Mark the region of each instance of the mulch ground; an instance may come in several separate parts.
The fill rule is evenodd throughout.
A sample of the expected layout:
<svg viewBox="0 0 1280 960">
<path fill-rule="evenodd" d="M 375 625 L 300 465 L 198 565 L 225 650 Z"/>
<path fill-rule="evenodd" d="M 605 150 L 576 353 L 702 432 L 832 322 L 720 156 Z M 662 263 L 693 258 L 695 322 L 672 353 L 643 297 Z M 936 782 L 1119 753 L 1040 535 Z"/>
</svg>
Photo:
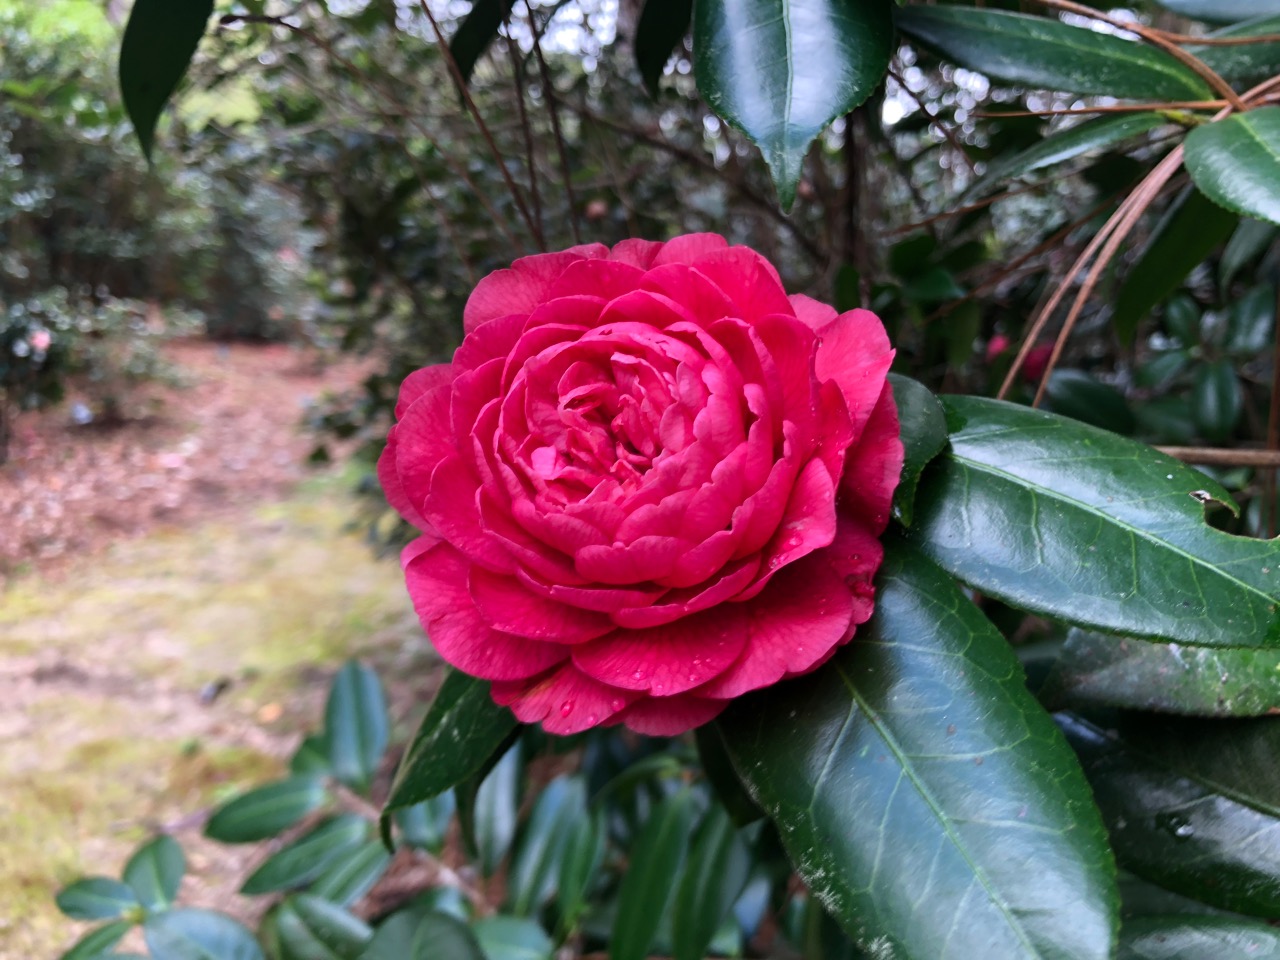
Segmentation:
<svg viewBox="0 0 1280 960">
<path fill-rule="evenodd" d="M 327 393 L 354 389 L 369 368 L 368 362 L 326 360 L 313 350 L 282 345 L 221 345 L 195 340 L 170 343 L 164 353 L 179 369 L 187 386 L 177 389 L 152 388 L 132 406 L 155 411 L 117 425 L 74 425 L 68 404 L 19 416 L 7 463 L 0 465 L 0 590 L 13 575 L 32 572 L 55 577 L 74 559 L 95 554 L 115 540 L 140 536 L 164 525 L 184 526 L 280 496 L 306 476 L 305 457 L 315 443 L 300 428 L 308 408 Z"/>
</svg>

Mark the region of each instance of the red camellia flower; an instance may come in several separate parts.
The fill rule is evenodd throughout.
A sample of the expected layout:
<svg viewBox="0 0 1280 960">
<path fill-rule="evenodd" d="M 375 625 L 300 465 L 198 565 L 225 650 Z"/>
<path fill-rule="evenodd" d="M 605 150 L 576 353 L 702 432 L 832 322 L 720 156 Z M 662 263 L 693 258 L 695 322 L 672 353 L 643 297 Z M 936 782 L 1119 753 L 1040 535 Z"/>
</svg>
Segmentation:
<svg viewBox="0 0 1280 960">
<path fill-rule="evenodd" d="M 455 668 L 492 683 L 492 697 L 522 720 L 561 735 L 616 722 L 647 735 L 674 735 L 711 720 L 735 696 L 817 668 L 870 617 L 881 543 L 903 458 L 897 413 L 886 378 L 893 354 L 880 320 L 865 310 L 840 313 L 807 297 L 786 295 L 774 267 L 757 254 L 714 235 L 688 235 L 666 242 L 623 241 L 611 250 L 598 244 L 522 259 L 480 281 L 464 309 L 465 338 L 450 363 L 419 370 L 404 382 L 379 474 L 389 502 L 424 534 L 405 549 L 402 560 L 412 601 L 437 651 Z"/>
</svg>

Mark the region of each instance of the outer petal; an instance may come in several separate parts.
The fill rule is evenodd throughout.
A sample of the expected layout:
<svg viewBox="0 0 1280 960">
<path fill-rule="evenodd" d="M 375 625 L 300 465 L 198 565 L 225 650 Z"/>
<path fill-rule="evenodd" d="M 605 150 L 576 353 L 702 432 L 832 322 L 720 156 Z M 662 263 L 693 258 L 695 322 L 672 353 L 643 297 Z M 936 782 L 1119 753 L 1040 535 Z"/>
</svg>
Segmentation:
<svg viewBox="0 0 1280 960">
<path fill-rule="evenodd" d="M 585 259 L 583 252 L 565 251 L 526 257 L 515 261 L 511 268 L 493 272 L 479 282 L 468 299 L 463 312 L 464 330 L 469 333 L 487 321 L 513 314 L 528 314 L 541 302 L 546 299 L 546 292 L 550 285 L 571 264 Z M 597 250 L 591 248 L 590 253 L 600 256 Z"/>
<path fill-rule="evenodd" d="M 833 307 L 802 294 L 795 294 L 788 297 L 797 318 L 808 326 L 816 333 L 835 321 L 839 314 Z"/>
<path fill-rule="evenodd" d="M 517 637 L 494 630 L 486 624 L 473 603 L 467 588 L 468 563 L 462 555 L 446 543 L 438 543 L 423 551 L 409 556 L 405 566 L 406 584 L 415 609 L 434 647 L 447 662 L 466 673 L 481 679 L 511 681 L 534 677 L 568 658 L 567 648 L 556 644 Z"/>
<path fill-rule="evenodd" d="M 878 317 L 866 310 L 853 310 L 840 315 L 831 323 L 818 331 L 820 340 L 816 363 L 816 373 L 820 381 L 834 380 L 838 384 L 846 399 L 855 438 L 860 434 L 880 395 L 894 355 L 886 333 Z"/>
<path fill-rule="evenodd" d="M 638 698 L 641 694 L 617 689 L 593 680 L 570 664 L 565 664 L 553 672 L 532 682 L 516 683 L 494 683 L 490 693 L 497 704 L 510 707 L 518 719 L 525 723 L 540 723 L 546 732 L 558 735 L 570 735 L 603 724 Z"/>
<path fill-rule="evenodd" d="M 472 370 L 491 360 L 508 356 L 518 340 L 527 319 L 527 314 L 516 313 L 486 321 L 472 329 L 455 352 L 452 364 L 463 370 Z"/>
<path fill-rule="evenodd" d="M 699 695 L 717 698 L 730 698 L 775 683 L 787 675 L 802 673 L 812 669 L 835 646 L 847 639 L 854 612 L 854 599 L 847 585 L 819 553 L 781 570 L 757 598 L 745 604 L 749 617 L 749 639 L 741 657 L 717 678 L 698 690 Z"/>
<path fill-rule="evenodd" d="M 891 388 L 886 382 L 857 443 L 848 453 L 840 490 L 843 509 L 864 518 L 876 535 L 883 533 L 888 523 L 893 495 L 900 478 L 904 460 L 904 450 L 897 411 Z"/>
<path fill-rule="evenodd" d="M 843 582 L 853 602 L 853 625 L 865 623 L 872 615 L 874 604 L 874 577 L 883 559 L 883 547 L 876 535 L 872 533 L 862 521 L 846 516 L 840 516 L 835 540 L 822 554 L 822 558 Z"/>
<path fill-rule="evenodd" d="M 723 711 L 727 704 L 726 700 L 707 699 L 691 694 L 670 697 L 648 697 L 638 700 L 618 715 L 616 719 L 630 729 L 643 735 L 669 737 L 678 735 L 711 721 Z"/>
<path fill-rule="evenodd" d="M 435 530 L 474 561 L 500 572 L 511 572 L 515 567 L 510 555 L 481 525 L 477 500 L 478 482 L 458 456 L 452 455 L 439 462 L 431 476 L 430 489 L 422 508 L 422 513 Z"/>
<path fill-rule="evenodd" d="M 661 251 L 664 245 L 662 242 L 631 238 L 621 241 L 613 247 L 610 253 L 610 259 L 627 263 L 642 269 L 648 269 L 653 263 L 655 258 Z"/>
<path fill-rule="evenodd" d="M 671 263 L 691 264 L 707 255 L 728 248 L 728 242 L 723 236 L 712 233 L 698 233 L 679 236 L 667 242 L 655 258 L 652 266 L 656 267 Z"/>
<path fill-rule="evenodd" d="M 719 675 L 737 659 L 747 641 L 747 619 L 741 605 L 726 605 L 664 626 L 646 630 L 619 630 L 600 639 L 573 648 L 573 663 L 587 675 L 616 687 L 648 691 L 657 696 L 671 696 L 697 687 Z"/>
<path fill-rule="evenodd" d="M 401 385 L 394 414 L 398 421 L 410 405 L 427 392 L 435 388 L 451 383 L 458 372 L 451 364 L 443 363 L 419 369 L 408 375 Z"/>
<path fill-rule="evenodd" d="M 405 492 L 399 478 L 396 462 L 398 447 L 396 428 L 392 427 L 388 435 L 386 443 L 377 463 L 377 477 L 385 498 L 390 506 L 404 519 L 419 530 L 429 529 L 429 524 Z"/>
<path fill-rule="evenodd" d="M 530 592 L 516 579 L 491 572 L 474 565 L 469 574 L 469 592 L 479 613 L 490 626 L 505 633 L 568 644 L 579 643 L 595 639 L 617 629 L 607 615 L 561 604 Z"/>
</svg>

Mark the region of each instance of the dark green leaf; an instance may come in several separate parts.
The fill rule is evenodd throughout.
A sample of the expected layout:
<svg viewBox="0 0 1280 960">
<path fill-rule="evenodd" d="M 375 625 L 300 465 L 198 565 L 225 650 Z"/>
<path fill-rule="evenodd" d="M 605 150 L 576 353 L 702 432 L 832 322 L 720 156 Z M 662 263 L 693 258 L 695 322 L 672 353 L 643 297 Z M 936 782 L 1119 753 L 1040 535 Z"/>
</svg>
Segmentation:
<svg viewBox="0 0 1280 960">
<path fill-rule="evenodd" d="M 659 85 L 664 69 L 689 30 L 693 8 L 693 0 L 646 0 L 636 28 L 634 46 L 637 64 L 646 87 L 652 97 L 658 98 Z"/>
<path fill-rule="evenodd" d="M 1191 404 L 1186 396 L 1158 397 L 1135 407 L 1135 415 L 1139 424 L 1139 433 L 1146 442 L 1179 445 L 1189 445 L 1195 440 L 1195 429 L 1192 420 Z"/>
<path fill-rule="evenodd" d="M 1123 395 L 1114 388 L 1100 382 L 1085 371 L 1072 369 L 1057 369 L 1051 375 L 1046 389 L 1047 409 L 1080 421 L 1126 434 L 1130 433 L 1136 428 L 1136 420 Z"/>
<path fill-rule="evenodd" d="M 425 915 L 417 925 L 409 960 L 435 960 L 439 958 L 451 960 L 486 960 L 474 934 L 463 922 L 445 913 L 433 912 Z M 386 960 L 406 960 L 402 955 Z M 375 960 L 369 956 L 364 960 Z"/>
<path fill-rule="evenodd" d="M 1225 348 L 1228 353 L 1239 356 L 1241 360 L 1249 360 L 1272 346 L 1276 316 L 1276 288 L 1269 283 L 1254 287 L 1231 305 L 1228 315 Z"/>
<path fill-rule="evenodd" d="M 898 412 L 904 449 L 904 465 L 894 500 L 894 516 L 903 524 L 910 525 L 913 515 L 914 497 L 920 474 L 928 463 L 942 451 L 948 441 L 945 414 L 937 398 L 917 381 L 895 374 L 890 374 L 889 378 Z"/>
<path fill-rule="evenodd" d="M 932 304 L 964 297 L 966 291 L 959 285 L 950 271 L 940 266 L 934 266 L 904 282 L 902 286 L 902 294 L 907 300 L 925 304 Z"/>
<path fill-rule="evenodd" d="M 309 893 L 344 907 L 348 907 L 360 900 L 384 875 L 391 862 L 391 855 L 379 840 L 367 843 L 345 856 L 317 879 L 310 888 Z"/>
<path fill-rule="evenodd" d="M 91 930 L 66 952 L 61 955 L 60 960 L 99 960 L 103 957 L 112 955 L 110 952 L 135 925 L 128 921 L 116 921 Z"/>
<path fill-rule="evenodd" d="M 1236 276 L 1248 265 L 1263 253 L 1274 241 L 1280 229 L 1272 224 L 1246 218 L 1242 220 L 1223 252 L 1219 265 L 1220 283 L 1223 288 L 1229 287 Z"/>
<path fill-rule="evenodd" d="M 726 811 L 714 804 L 704 817 L 697 831 L 674 902 L 672 926 L 674 960 L 702 960 L 720 925 L 746 887 L 752 864 L 750 851 Z"/>
<path fill-rule="evenodd" d="M 143 928 L 145 940 L 153 960 L 264 960 L 262 950 L 250 932 L 238 922 L 222 914 L 202 909 L 184 908 L 155 914 L 148 918 Z"/>
<path fill-rule="evenodd" d="M 522 748 L 517 744 L 504 755 L 485 778 L 476 792 L 472 816 L 473 832 L 481 869 L 485 876 L 491 876 L 507 853 L 514 839 L 517 823 L 521 775 L 523 768 Z"/>
<path fill-rule="evenodd" d="M 1192 358 L 1188 350 L 1173 350 L 1156 354 L 1135 370 L 1135 382 L 1142 387 L 1158 389 L 1166 387 L 1188 368 Z"/>
<path fill-rule="evenodd" d="M 694 731 L 701 766 L 719 801 L 736 825 L 743 826 L 758 821 L 765 813 L 752 800 L 734 771 L 718 727 L 713 724 L 705 724 Z M 900 404 L 900 417 L 903 410 Z"/>
<path fill-rule="evenodd" d="M 186 72 L 213 12 L 213 0 L 136 0 L 132 7 L 122 42 L 119 63 L 119 78 L 122 98 L 145 156 L 151 157 L 155 128 L 161 112 Z"/>
<path fill-rule="evenodd" d="M 1040 411 L 977 397 L 944 397 L 952 445 L 926 472 L 917 499 L 917 518 L 908 536 L 955 577 L 1012 606 L 1106 632 L 1216 646 L 1275 646 L 1280 640 L 1280 544 L 1232 536 L 1203 523 L 1203 503 L 1210 499 L 1231 505 L 1231 497 L 1206 475 L 1137 442 Z"/>
<path fill-rule="evenodd" d="M 133 889 L 120 881 L 104 877 L 89 877 L 74 882 L 61 890 L 56 897 L 57 907 L 68 917 L 78 920 L 102 920 L 117 919 L 130 910 L 139 908 L 140 904 Z"/>
<path fill-rule="evenodd" d="M 482 768 L 518 725 L 510 711 L 494 704 L 489 694 L 489 684 L 452 669 L 447 674 L 399 767 L 385 809 L 389 811 L 408 806 L 438 795 L 455 786 Z"/>
<path fill-rule="evenodd" d="M 321 807 L 328 800 L 328 792 L 319 776 L 295 776 L 256 789 L 230 801 L 215 811 L 205 827 L 205 836 L 223 843 L 240 843 L 260 841 L 277 835 L 297 823 L 306 815 Z"/>
<path fill-rule="evenodd" d="M 316 896 L 301 894 L 286 899 L 281 904 L 276 921 L 278 935 L 286 960 L 358 960 L 372 938 L 372 930 L 362 921 L 338 905 Z"/>
<path fill-rule="evenodd" d="M 439 853 L 443 846 L 447 829 L 456 809 L 456 799 L 454 791 L 450 790 L 433 798 L 395 812 L 394 819 L 404 842 L 411 847 Z"/>
<path fill-rule="evenodd" d="M 241 893 L 252 895 L 272 892 L 304 886 L 325 872 L 329 867 L 351 855 L 364 844 L 368 837 L 370 824 L 365 819 L 354 814 L 343 814 L 327 821 L 271 856 L 254 871 L 241 887 Z"/>
<path fill-rule="evenodd" d="M 1280 71 L 1280 42 L 1269 42 L 1246 44 L 1191 46 L 1186 49 L 1227 81 L 1251 84 L 1266 80 Z M 1255 19 L 1217 31 L 1208 36 L 1215 39 L 1238 38 L 1280 34 L 1280 15 Z"/>
<path fill-rule="evenodd" d="M 835 118 L 860 105 L 883 79 L 893 47 L 893 31 L 888 0 L 861 0 L 855 4 L 836 0 L 700 0 L 694 6 L 694 61 L 698 87 L 714 112 L 742 131 L 763 151 L 784 210 L 792 207 L 809 143 Z"/>
<path fill-rule="evenodd" d="M 1201 125 L 1190 132 L 1185 141 L 1185 164 L 1197 186 L 1213 201 L 1238 214 L 1280 224 L 1280 107 L 1268 106 L 1229 116 L 1218 121 Z"/>
<path fill-rule="evenodd" d="M 321 735 L 311 735 L 304 739 L 289 762 L 290 773 L 297 776 L 308 776 L 323 777 L 331 775 L 332 769 L 329 760 L 329 746 L 326 739 Z"/>
<path fill-rule="evenodd" d="M 1271 918 L 1280 913 L 1280 769 L 1273 760 L 1280 745 L 1280 719 L 1206 720 L 1129 714 L 1102 725 L 1064 713 L 1058 719 L 1079 755 L 1109 827 L 1118 862 L 1128 870 L 1167 889 L 1226 910 Z"/>
<path fill-rule="evenodd" d="M 1118 707 L 1207 716 L 1261 716 L 1280 705 L 1280 649 L 1226 649 L 1158 643 L 1072 630 L 1039 696 L 1053 707 Z"/>
<path fill-rule="evenodd" d="M 1156 0 L 1165 8 L 1189 18 L 1212 22 L 1220 22 L 1231 23 L 1245 20 L 1252 17 L 1280 15 L 1280 0 Z"/>
<path fill-rule="evenodd" d="M 1213 442 L 1222 442 L 1230 439 L 1243 412 L 1244 400 L 1243 390 L 1233 364 L 1225 359 L 1203 364 L 1196 369 L 1193 387 L 1193 412 L 1196 424 L 1202 436 Z"/>
<path fill-rule="evenodd" d="M 1104 833 L 1079 767 L 1050 719 L 1026 690 L 1020 665 L 1001 635 L 943 572 L 906 545 L 890 541 L 881 572 L 874 618 L 853 643 L 813 675 L 737 700 L 718 722 L 743 781 L 774 820 L 802 879 L 858 944 L 906 960 L 972 960 L 979 957 L 1094 958 L 1109 958 L 1118 909 L 1114 869 Z"/>
<path fill-rule="evenodd" d="M 687 851 L 688 838 L 694 815 L 694 795 L 686 788 L 669 796 L 656 806 L 632 846 L 627 870 L 623 875 L 618 894 L 618 905 L 612 929 L 609 952 L 610 960 L 642 960 L 646 957 L 673 895 L 676 881 Z"/>
<path fill-rule="evenodd" d="M 1125 924 L 1122 929 L 1117 960 L 1280 960 L 1280 930 L 1263 923 L 1231 918 L 1169 916 L 1139 919 Z"/>
<path fill-rule="evenodd" d="M 348 661 L 333 680 L 326 707 L 325 734 L 334 778 L 357 790 L 366 790 L 385 752 L 388 736 L 388 720 L 386 704 L 376 672 L 354 661 Z"/>
<path fill-rule="evenodd" d="M 1202 312 L 1198 304 L 1186 294 L 1180 294 L 1169 300 L 1163 311 L 1164 324 L 1169 333 L 1176 338 L 1184 348 L 1191 348 L 1200 342 L 1200 334 L 1202 322 Z"/>
<path fill-rule="evenodd" d="M 551 960 L 556 946 L 542 927 L 532 920 L 506 916 L 492 916 L 472 923 L 472 931 L 487 960 Z"/>
<path fill-rule="evenodd" d="M 1190 272 L 1230 237 L 1238 222 L 1237 217 L 1209 200 L 1198 190 L 1188 189 L 1160 222 L 1137 262 L 1128 272 L 1117 296 L 1113 321 L 1118 336 L 1126 343 L 1133 343 L 1141 322 L 1154 307 L 1182 286 Z"/>
<path fill-rule="evenodd" d="M 559 867 L 557 905 L 562 921 L 566 928 L 571 928 L 577 923 L 604 857 L 606 835 L 603 812 L 597 811 L 583 817 L 568 837 Z"/>
<path fill-rule="evenodd" d="M 995 79 L 1021 86 L 1124 98 L 1162 100 L 1194 100 L 1210 98 L 1210 88 L 1195 72 L 1162 50 L 1046 17 L 954 6 L 911 6 L 896 11 L 895 20 L 906 35 L 961 66 L 978 71 Z"/>
<path fill-rule="evenodd" d="M 174 903 L 180 883 L 186 869 L 186 861 L 181 847 L 168 835 L 160 835 L 142 847 L 130 858 L 123 872 L 123 879 L 133 889 L 144 908 L 149 912 L 166 909 Z"/>
<path fill-rule="evenodd" d="M 507 896 L 511 912 L 518 916 L 533 916 L 556 892 L 559 865 L 563 857 L 566 844 L 574 827 L 582 822 L 586 814 L 585 785 L 580 777 L 560 776 L 543 788 L 521 833 L 507 877 Z"/>
<path fill-rule="evenodd" d="M 476 64 L 496 36 L 499 28 L 510 15 L 514 0 L 475 0 L 468 15 L 450 41 L 450 51 L 465 82 L 469 82 Z"/>
<path fill-rule="evenodd" d="M 1152 112 L 1106 116 L 1084 122 L 1046 137 L 1021 152 L 994 160 L 984 174 L 966 193 L 966 197 L 974 198 L 982 196 L 997 186 L 1032 172 L 1087 154 L 1102 151 L 1121 143 L 1138 137 L 1169 122 L 1160 114 Z"/>
<path fill-rule="evenodd" d="M 933 264 L 933 258 L 938 246 L 938 240 L 930 233 L 922 232 L 897 242 L 889 249 L 888 260 L 889 268 L 899 278 L 905 280 L 921 273 Z"/>
</svg>

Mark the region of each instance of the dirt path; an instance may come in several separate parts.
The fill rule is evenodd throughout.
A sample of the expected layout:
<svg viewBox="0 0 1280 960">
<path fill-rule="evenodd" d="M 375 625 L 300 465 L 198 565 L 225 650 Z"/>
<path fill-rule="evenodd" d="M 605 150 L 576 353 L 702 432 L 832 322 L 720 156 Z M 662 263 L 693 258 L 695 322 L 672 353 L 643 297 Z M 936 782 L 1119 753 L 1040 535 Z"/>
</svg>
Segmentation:
<svg viewBox="0 0 1280 960">
<path fill-rule="evenodd" d="M 396 564 L 376 561 L 358 536 L 342 531 L 352 512 L 347 478 L 311 479 L 298 488 L 297 454 L 308 446 L 293 430 L 301 397 L 318 383 L 294 382 L 287 391 L 264 379 L 262 353 L 239 365 L 217 358 L 189 415 L 128 436 L 123 431 L 88 451 L 72 447 L 52 470 L 47 436 L 43 461 L 27 447 L 17 470 L 0 471 L 0 498 L 21 503 L 27 491 L 89 490 L 81 499 L 48 498 L 22 527 L 28 552 L 14 555 L 41 572 L 14 578 L 0 593 L 0 898 L 0 959 L 53 958 L 80 934 L 80 927 L 58 916 L 50 898 L 59 886 L 83 872 L 116 874 L 133 845 L 157 829 L 175 830 L 192 863 L 183 893 L 186 903 L 225 906 L 254 853 L 205 844 L 198 838 L 198 814 L 230 794 L 278 773 L 301 732 L 316 725 L 328 674 L 348 655 L 368 655 L 387 676 L 419 676 L 430 655 L 406 601 Z M 95 463 L 134 493 L 116 502 L 128 517 L 127 525 L 108 528 L 85 519 L 104 510 Z M 120 466 L 173 453 L 175 444 L 191 450 L 185 475 L 156 459 L 130 473 Z M 62 551 L 32 554 L 30 535 L 39 528 Z M 140 483 L 149 470 L 165 479 L 159 487 Z M 208 689 L 229 680 L 226 692 L 209 702 Z M 272 401 L 278 415 L 262 416 Z"/>
</svg>

